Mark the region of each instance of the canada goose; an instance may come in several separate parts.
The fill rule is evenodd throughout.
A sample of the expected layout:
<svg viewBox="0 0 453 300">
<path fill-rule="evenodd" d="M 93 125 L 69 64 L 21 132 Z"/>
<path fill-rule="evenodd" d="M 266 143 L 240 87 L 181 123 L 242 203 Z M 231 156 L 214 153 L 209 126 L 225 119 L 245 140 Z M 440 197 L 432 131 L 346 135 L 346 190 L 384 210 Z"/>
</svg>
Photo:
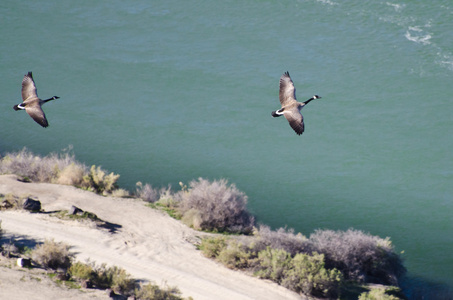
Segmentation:
<svg viewBox="0 0 453 300">
<path fill-rule="evenodd" d="M 23 102 L 19 104 L 14 106 L 14 110 L 26 110 L 26 111 L 34 121 L 41 125 L 43 127 L 48 127 L 48 122 L 44 113 L 41 107 L 44 103 L 52 100 L 59 99 L 59 96 L 54 96 L 48 99 L 44 100 L 38 98 L 37 94 L 37 90 L 32 76 L 32 72 L 28 72 L 24 77 L 22 83 L 22 96 Z"/>
<path fill-rule="evenodd" d="M 301 135 L 304 131 L 304 126 L 303 117 L 300 111 L 303 107 L 311 101 L 315 99 L 320 99 L 320 96 L 316 95 L 306 101 L 301 103 L 296 100 L 295 89 L 293 82 L 290 77 L 289 73 L 285 72 L 280 79 L 280 83 L 279 98 L 282 108 L 271 113 L 273 117 L 278 117 L 282 115 L 288 120 L 289 124 L 298 135 Z"/>
</svg>

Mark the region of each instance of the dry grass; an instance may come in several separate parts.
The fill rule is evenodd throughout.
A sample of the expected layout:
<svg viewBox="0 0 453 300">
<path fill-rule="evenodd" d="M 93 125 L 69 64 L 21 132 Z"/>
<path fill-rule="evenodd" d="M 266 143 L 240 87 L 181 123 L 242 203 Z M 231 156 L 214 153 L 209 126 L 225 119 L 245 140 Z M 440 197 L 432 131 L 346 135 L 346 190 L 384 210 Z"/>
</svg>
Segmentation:
<svg viewBox="0 0 453 300">
<path fill-rule="evenodd" d="M 11 209 L 22 209 L 23 207 L 24 199 L 23 197 L 19 197 L 10 193 L 5 195 L 0 194 L 0 210 Z"/>
<path fill-rule="evenodd" d="M 70 153 L 70 149 L 66 150 L 59 154 L 53 153 L 43 157 L 33 154 L 25 148 L 23 150 L 6 154 L 0 161 L 0 174 L 15 174 L 19 176 L 24 180 L 30 180 L 36 182 L 44 182 L 71 185 L 93 191 L 99 194 L 107 195 L 114 194 L 118 197 L 124 197 L 130 195 L 127 191 L 119 189 L 117 183 L 120 175 L 114 174 L 113 172 L 109 174 L 100 167 L 92 166 L 89 170 L 86 165 L 76 161 L 74 155 Z"/>
</svg>

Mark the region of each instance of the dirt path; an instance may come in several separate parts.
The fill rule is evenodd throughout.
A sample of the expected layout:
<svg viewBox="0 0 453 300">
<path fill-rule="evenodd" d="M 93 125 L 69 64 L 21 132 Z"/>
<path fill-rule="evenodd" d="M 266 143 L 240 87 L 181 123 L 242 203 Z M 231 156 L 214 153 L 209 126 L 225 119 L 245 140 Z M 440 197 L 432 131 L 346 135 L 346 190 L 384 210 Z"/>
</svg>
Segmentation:
<svg viewBox="0 0 453 300">
<path fill-rule="evenodd" d="M 17 181 L 15 176 L 4 175 L 0 177 L 0 193 L 5 194 L 11 193 L 20 196 L 28 195 L 40 200 L 45 211 L 68 210 L 72 204 L 86 211 L 93 212 L 101 219 L 111 223 L 116 230 L 114 233 L 75 221 L 63 221 L 45 214 L 32 214 L 22 211 L 0 211 L 0 217 L 5 234 L 11 237 L 33 239 L 40 241 L 53 238 L 57 241 L 63 241 L 72 246 L 78 260 L 83 261 L 89 259 L 99 264 L 117 265 L 128 271 L 134 278 L 148 280 L 158 284 L 166 283 L 171 286 L 177 286 L 185 297 L 191 296 L 196 300 L 267 299 L 271 300 L 282 299 L 303 299 L 302 297 L 273 283 L 255 278 L 226 268 L 217 263 L 202 256 L 201 252 L 196 250 L 192 242 L 197 240 L 203 233 L 194 231 L 163 213 L 144 206 L 144 202 L 133 199 L 123 199 L 101 196 L 69 186 L 40 183 L 24 183 Z M 4 291 L 3 280 L 0 287 Z"/>
</svg>

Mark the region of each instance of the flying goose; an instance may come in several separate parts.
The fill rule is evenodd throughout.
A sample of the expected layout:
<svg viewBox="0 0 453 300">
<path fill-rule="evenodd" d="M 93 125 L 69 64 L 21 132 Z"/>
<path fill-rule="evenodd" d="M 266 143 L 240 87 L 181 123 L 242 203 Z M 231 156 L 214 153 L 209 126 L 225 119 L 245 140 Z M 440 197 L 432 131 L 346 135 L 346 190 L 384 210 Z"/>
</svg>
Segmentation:
<svg viewBox="0 0 453 300">
<path fill-rule="evenodd" d="M 306 101 L 301 103 L 296 100 L 295 89 L 293 82 L 288 72 L 285 72 L 280 79 L 280 83 L 279 98 L 282 108 L 271 113 L 273 117 L 278 117 L 284 115 L 287 120 L 289 124 L 298 135 L 301 135 L 304 131 L 304 126 L 303 117 L 300 111 L 303 107 L 311 101 L 315 99 L 320 99 L 320 96 L 316 95 Z"/>
<path fill-rule="evenodd" d="M 38 98 L 37 94 L 37 90 L 32 76 L 32 72 L 28 72 L 24 77 L 22 83 L 22 96 L 23 102 L 19 104 L 14 106 L 14 110 L 26 110 L 26 111 L 34 121 L 41 125 L 43 127 L 48 127 L 48 122 L 44 113 L 41 107 L 44 103 L 52 100 L 59 99 L 59 96 L 54 96 L 48 99 L 44 100 Z"/>
</svg>

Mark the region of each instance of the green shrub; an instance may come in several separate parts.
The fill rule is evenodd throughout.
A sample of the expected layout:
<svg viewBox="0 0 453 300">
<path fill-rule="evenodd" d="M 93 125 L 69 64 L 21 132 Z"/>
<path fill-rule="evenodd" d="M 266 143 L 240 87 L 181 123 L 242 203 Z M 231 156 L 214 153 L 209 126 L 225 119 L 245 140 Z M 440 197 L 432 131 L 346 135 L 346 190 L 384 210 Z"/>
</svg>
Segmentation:
<svg viewBox="0 0 453 300">
<path fill-rule="evenodd" d="M 156 285 L 151 283 L 144 285 L 140 285 L 140 287 L 135 290 L 135 295 L 137 299 L 144 300 L 180 300 L 184 299 L 180 296 L 180 291 L 175 287 L 167 287 L 163 289 Z"/>
<path fill-rule="evenodd" d="M 284 250 L 280 249 L 274 249 L 267 247 L 266 249 L 258 253 L 258 269 L 255 274 L 261 278 L 269 279 L 280 284 L 283 278 L 284 274 L 290 266 L 291 261 L 291 257 L 289 253 Z"/>
<path fill-rule="evenodd" d="M 135 280 L 131 278 L 131 275 L 129 274 L 123 269 L 119 267 L 113 266 L 115 267 L 109 268 L 112 273 L 112 289 L 117 292 L 124 294 L 130 294 L 135 288 Z"/>
<path fill-rule="evenodd" d="M 339 293 L 342 280 L 342 273 L 336 269 L 328 270 L 324 267 L 324 256 L 321 254 L 313 253 L 313 255 L 308 255 L 301 253 L 294 256 L 289 265 L 287 270 L 284 271 L 282 285 L 291 290 L 308 295 L 323 297 L 336 298 Z"/>
<path fill-rule="evenodd" d="M 367 292 L 361 293 L 358 299 L 359 300 L 398 300 L 402 298 L 387 294 L 385 289 L 383 288 L 374 288 Z"/>
<path fill-rule="evenodd" d="M 74 254 L 69 252 L 70 247 L 63 243 L 56 242 L 53 240 L 47 240 L 42 244 L 38 245 L 32 252 L 32 259 L 40 265 L 45 268 L 49 268 L 54 270 L 61 269 L 66 270 L 70 267 Z"/>
<path fill-rule="evenodd" d="M 202 230 L 218 232 L 247 233 L 251 233 L 255 219 L 246 211 L 247 196 L 233 185 L 228 185 L 227 181 L 223 179 L 222 180 L 210 182 L 205 179 L 199 178 L 198 181 L 194 181 L 190 182 L 188 190 L 184 189 L 178 193 L 179 203 L 178 209 L 180 210 L 183 216 L 189 211 L 193 214 L 194 210 L 201 219 L 199 226 Z"/>
<path fill-rule="evenodd" d="M 100 267 L 96 267 L 94 270 L 96 274 L 94 279 L 93 284 L 100 288 L 106 289 L 111 287 L 115 292 L 128 295 L 134 291 L 135 287 L 135 281 L 125 270 L 121 268 L 116 266 L 111 267 L 107 267 L 103 263 Z"/>
<path fill-rule="evenodd" d="M 229 268 L 234 269 L 243 269 L 248 268 L 250 264 L 250 259 L 253 253 L 248 252 L 247 248 L 236 241 L 232 240 L 234 241 L 229 242 L 227 246 L 223 247 L 219 252 L 217 258 L 218 260 Z"/>
<path fill-rule="evenodd" d="M 92 266 L 92 265 L 79 262 L 75 262 L 77 263 L 72 264 L 68 271 L 71 277 L 81 280 L 89 280 L 93 281 L 95 278 L 96 274 Z"/>
<path fill-rule="evenodd" d="M 217 258 L 221 250 L 225 248 L 227 244 L 226 239 L 225 237 L 210 237 L 208 238 L 204 238 L 201 243 L 199 247 L 199 248 L 206 257 L 211 258 Z"/>
</svg>

